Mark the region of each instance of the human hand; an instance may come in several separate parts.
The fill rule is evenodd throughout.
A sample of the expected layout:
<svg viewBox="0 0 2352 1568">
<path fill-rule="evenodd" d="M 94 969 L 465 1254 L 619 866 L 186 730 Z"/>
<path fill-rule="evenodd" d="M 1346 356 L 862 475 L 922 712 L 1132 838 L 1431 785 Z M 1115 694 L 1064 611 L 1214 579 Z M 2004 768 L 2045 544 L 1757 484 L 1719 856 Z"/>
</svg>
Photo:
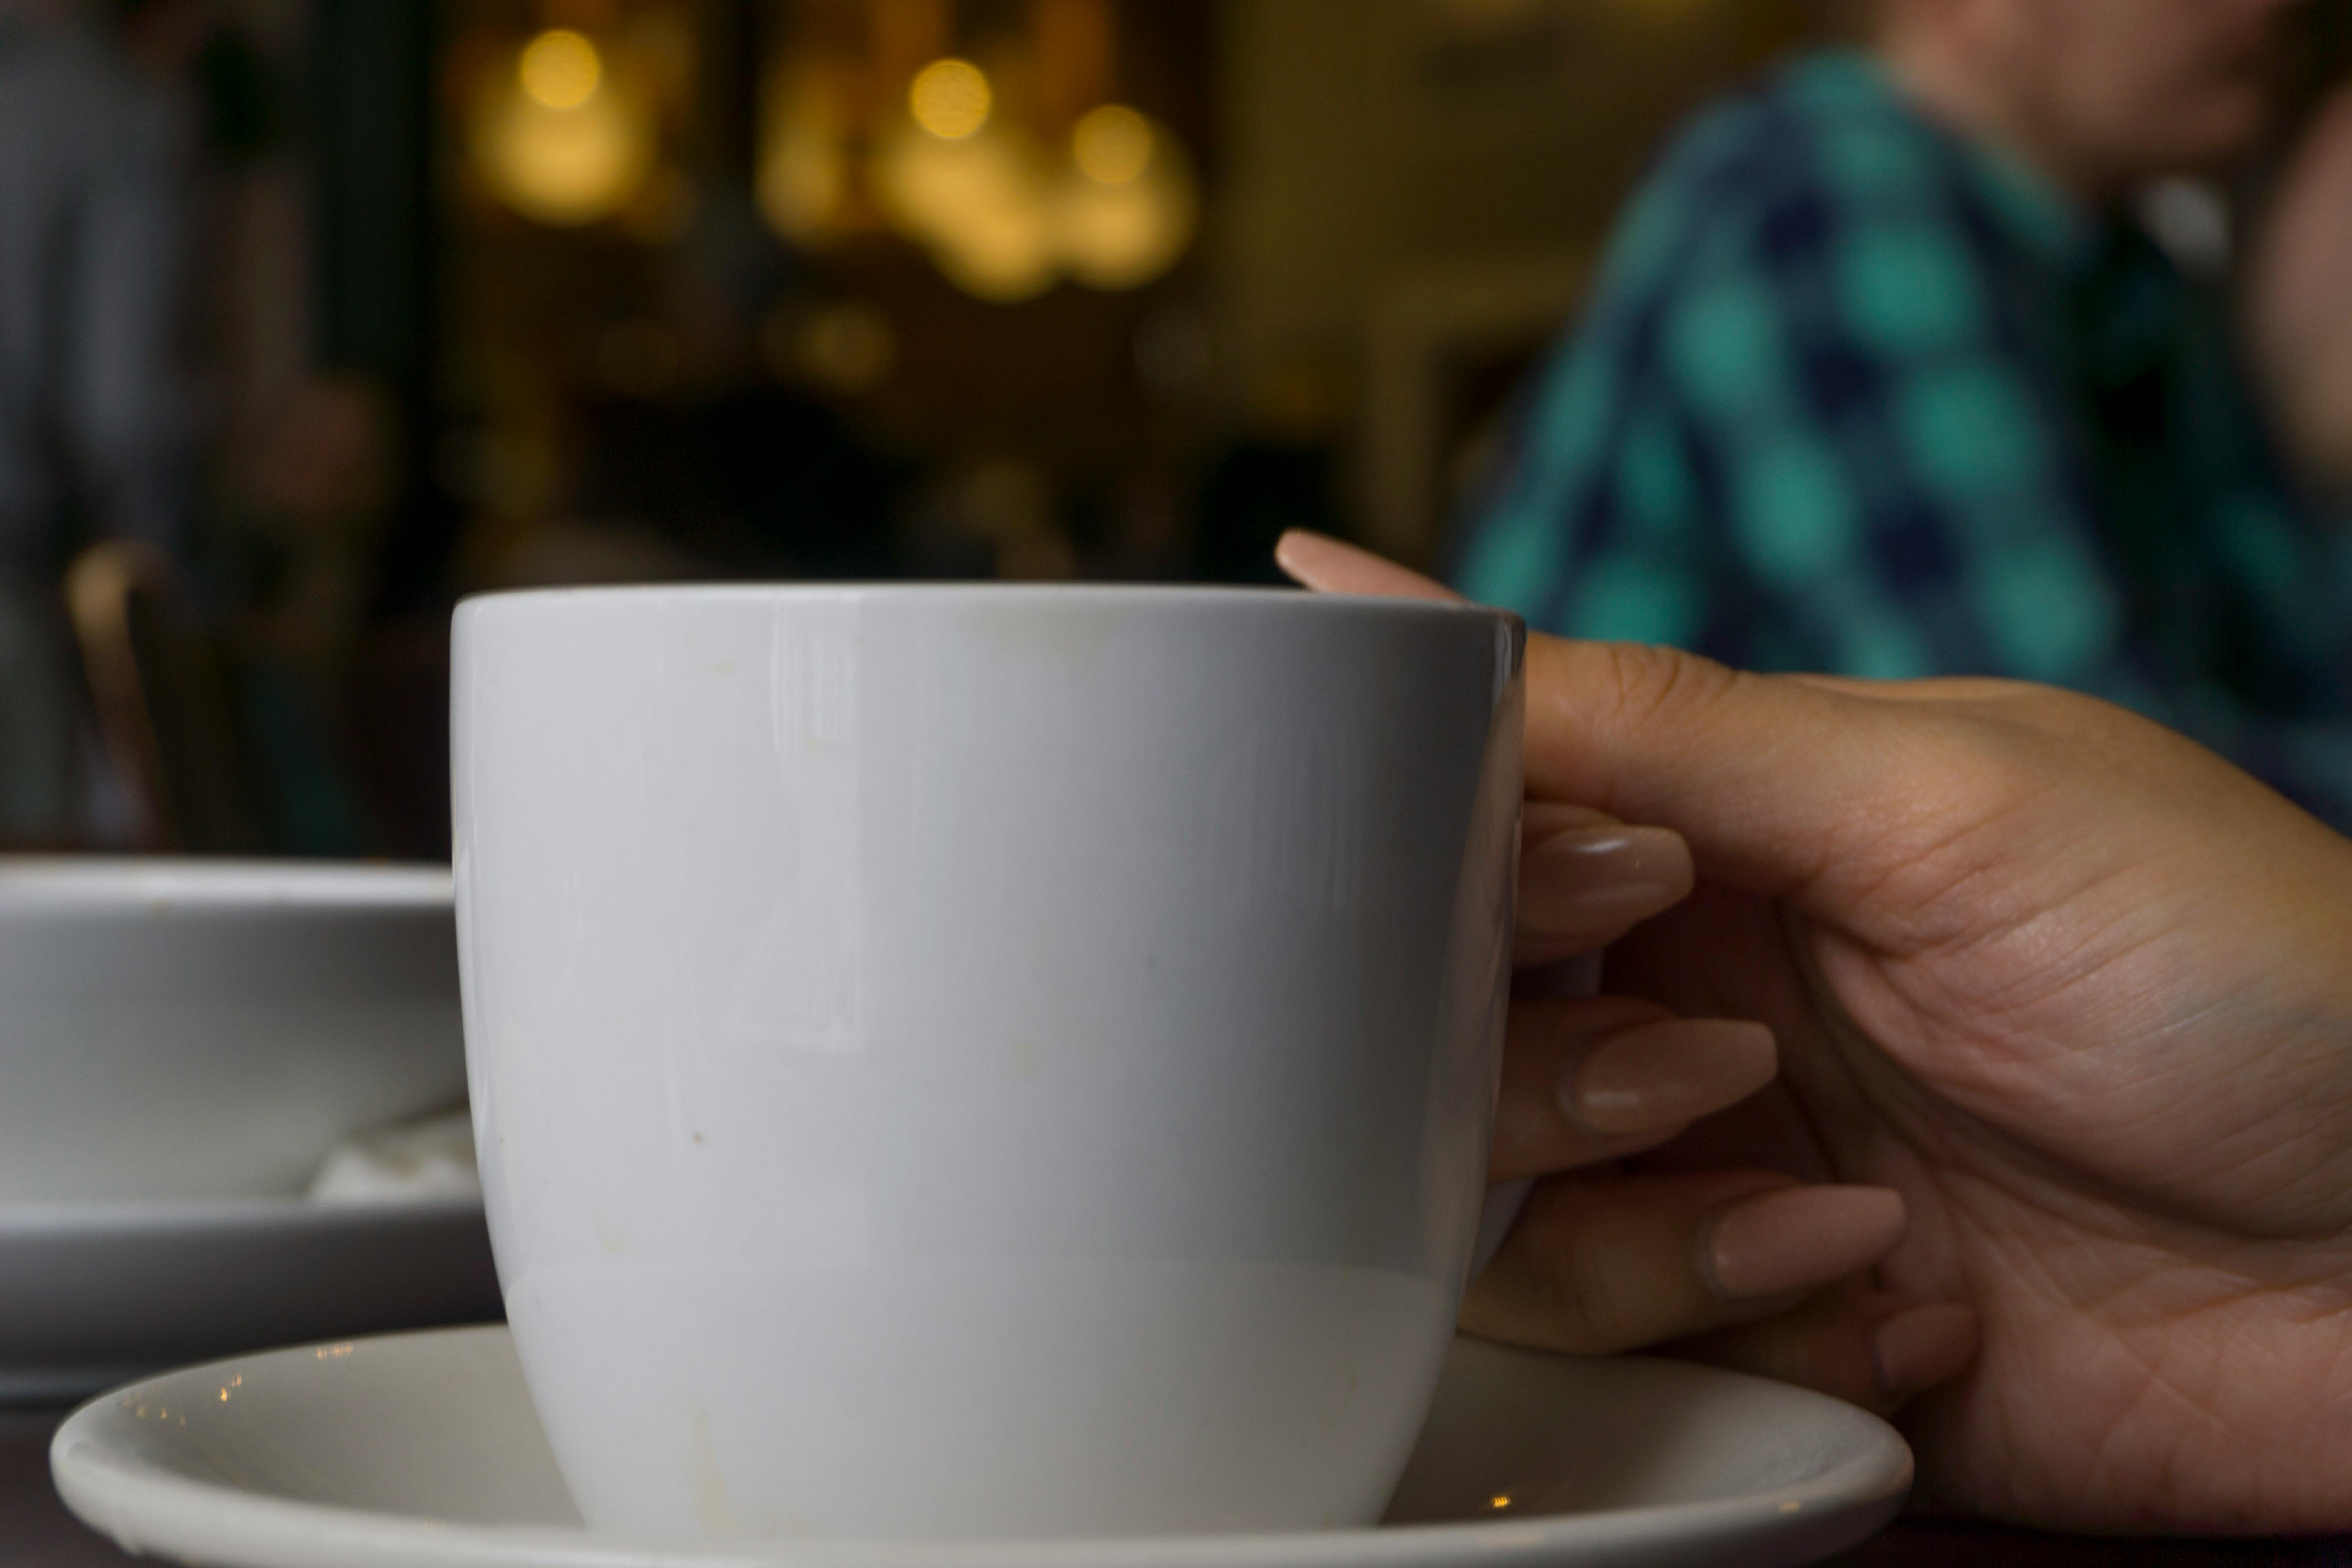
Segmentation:
<svg viewBox="0 0 2352 1568">
<path fill-rule="evenodd" d="M 2252 255 L 2246 282 L 2252 358 L 2267 384 L 2290 450 L 2322 484 L 2352 492 L 2352 89 L 2345 89 L 2317 117 L 2280 184 L 2268 223 Z"/>
<path fill-rule="evenodd" d="M 1910 1231 L 1876 1268 L 1877 1286 L 1913 1300 L 1969 1300 L 1984 1316 L 1977 1364 L 1906 1410 L 1926 1500 L 2041 1524 L 2111 1530 L 2315 1531 L 2352 1527 L 2352 845 L 2217 757 L 2118 708 L 2056 690 L 1991 681 L 1867 682 L 1744 675 L 1669 649 L 1530 638 L 1527 773 L 1531 800 L 1565 802 L 1680 833 L 1699 879 L 1692 899 L 1633 930 L 1609 952 L 1609 986 L 1680 1013 L 1762 1020 L 1779 1038 L 1781 1075 L 1774 1088 L 1631 1163 L 1652 1173 L 1765 1168 L 1896 1187 L 1909 1207 Z M 1465 1312 L 1480 1332 L 1555 1344 L 1561 1277 L 1603 1278 L 1622 1216 L 1603 1185 L 1557 1215 L 1533 1205 Z M 1856 1388 L 1849 1290 L 1679 1346 L 1685 1352 L 1846 1393 Z M 1322 541 L 1290 542 L 1284 563 L 1319 587 L 1395 592 L 1394 569 Z"/>
<path fill-rule="evenodd" d="M 1770 1031 L 1749 1020 L 1679 1016 L 1643 998 L 1562 996 L 1562 962 L 1598 951 L 1685 899 L 1694 884 L 1689 847 L 1669 827 L 1628 826 L 1604 812 L 1564 801 L 1530 799 L 1523 809 L 1517 954 L 1520 979 L 1510 1014 L 1491 1174 L 1496 1183 L 1541 1177 L 1513 1235 L 1465 1300 L 1464 1322 L 1478 1331 L 1589 1354 L 1614 1352 L 1797 1314 L 1772 1343 L 1802 1342 L 1815 1384 L 1890 1414 L 1912 1394 L 1959 1369 L 1975 1349 L 1973 1311 L 1873 1287 L 1859 1277 L 1903 1236 L 1903 1200 L 1885 1186 L 1822 1184 L 1825 1171 L 1748 1165 L 1628 1173 L 1622 1163 L 1678 1139 L 1692 1123 L 1748 1098 L 1772 1079 L 1776 1060 Z M 1360 552 L 1311 535 L 1289 535 L 1278 554 L 1292 574 L 1318 586 L 1390 596 L 1456 598 L 1438 584 Z"/>
</svg>

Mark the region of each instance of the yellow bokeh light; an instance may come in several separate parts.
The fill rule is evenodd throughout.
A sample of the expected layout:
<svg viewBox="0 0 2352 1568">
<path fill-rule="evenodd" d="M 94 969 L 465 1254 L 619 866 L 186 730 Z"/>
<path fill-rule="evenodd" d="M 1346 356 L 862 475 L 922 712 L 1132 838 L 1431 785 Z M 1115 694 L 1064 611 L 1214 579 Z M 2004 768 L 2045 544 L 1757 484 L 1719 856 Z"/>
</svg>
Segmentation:
<svg viewBox="0 0 2352 1568">
<path fill-rule="evenodd" d="M 1510 1505 L 1512 1499 L 1507 1494 L 1494 1496 L 1490 1500 L 1492 1508 L 1498 1510 L 1507 1509 Z"/>
<path fill-rule="evenodd" d="M 568 227 L 613 216 L 644 186 L 657 160 L 657 138 L 651 114 L 623 79 L 604 75 L 599 63 L 593 90 L 563 102 L 580 88 L 580 73 L 548 70 L 555 81 L 538 80 L 541 87 L 570 87 L 549 97 L 531 89 L 539 74 L 524 62 L 483 77 L 477 89 L 468 128 L 469 153 L 488 188 L 509 207 L 537 221 Z M 548 34 L 532 42 L 535 50 L 559 34 Z"/>
<path fill-rule="evenodd" d="M 780 65 L 771 73 L 763 92 L 761 141 L 754 190 L 761 210 L 776 232 L 799 245 L 815 246 L 838 237 L 845 227 L 856 174 L 849 138 L 852 115 L 840 73 L 802 61 Z"/>
<path fill-rule="evenodd" d="M 1055 227 L 1062 267 L 1072 279 L 1091 288 L 1117 290 L 1136 288 L 1163 274 L 1186 252 L 1198 223 L 1198 194 L 1181 145 L 1164 132 L 1157 132 L 1150 157 L 1139 174 L 1121 183 L 1106 183 L 1074 166 L 1059 184 L 1055 203 Z"/>
<path fill-rule="evenodd" d="M 543 108 L 559 110 L 577 108 L 596 95 L 604 72 L 596 47 L 580 32 L 558 27 L 539 34 L 521 51 L 518 69 L 520 83 L 527 96 Z"/>
<path fill-rule="evenodd" d="M 875 170 L 877 192 L 895 227 L 924 246 L 945 276 L 965 292 L 991 301 L 1009 302 L 1032 298 L 1052 288 L 1057 279 L 1055 225 L 1043 153 L 1017 132 L 992 128 L 964 139 L 949 140 L 920 133 L 904 134 L 884 146 Z"/>
<path fill-rule="evenodd" d="M 909 89 L 909 110 L 917 123 L 932 135 L 947 140 L 960 140 L 973 135 L 987 123 L 993 98 L 986 74 L 968 60 L 943 58 L 925 67 L 915 76 Z"/>
<path fill-rule="evenodd" d="M 1125 105 L 1111 104 L 1097 108 L 1081 118 L 1072 132 L 1072 154 L 1082 173 L 1103 184 L 1124 184 L 1138 179 L 1150 164 L 1155 138 L 1150 123 L 1141 113 Z"/>
</svg>

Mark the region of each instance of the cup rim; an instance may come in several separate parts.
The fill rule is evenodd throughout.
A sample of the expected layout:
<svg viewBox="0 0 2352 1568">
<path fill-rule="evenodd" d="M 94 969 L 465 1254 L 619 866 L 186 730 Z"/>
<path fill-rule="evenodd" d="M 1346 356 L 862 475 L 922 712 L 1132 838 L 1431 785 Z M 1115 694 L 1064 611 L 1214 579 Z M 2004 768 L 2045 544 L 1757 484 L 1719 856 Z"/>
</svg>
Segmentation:
<svg viewBox="0 0 2352 1568">
<path fill-rule="evenodd" d="M 1327 614 L 1469 617 L 1515 626 L 1524 623 L 1514 611 L 1472 602 L 1318 593 L 1276 585 L 922 581 L 744 582 L 582 584 L 488 590 L 465 595 L 457 603 L 458 615 L 471 615 L 499 605 L 590 605 L 657 603 L 664 600 L 706 604 L 737 601 L 781 603 L 955 600 L 1070 610 L 1129 606 L 1191 606 Z"/>
</svg>

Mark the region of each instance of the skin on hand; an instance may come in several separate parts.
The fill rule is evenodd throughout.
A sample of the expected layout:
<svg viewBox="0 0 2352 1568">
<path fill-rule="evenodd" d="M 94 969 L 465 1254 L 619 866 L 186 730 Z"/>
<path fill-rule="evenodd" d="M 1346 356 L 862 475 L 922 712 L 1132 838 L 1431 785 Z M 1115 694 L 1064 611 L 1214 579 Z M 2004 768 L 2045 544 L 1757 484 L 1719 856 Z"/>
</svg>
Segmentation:
<svg viewBox="0 0 2352 1568">
<path fill-rule="evenodd" d="M 1778 1039 L 1781 1076 L 1771 1088 L 1625 1164 L 1633 1177 L 1693 1179 L 1767 1169 L 1899 1190 L 1909 1225 L 1874 1279 L 1683 1343 L 1708 1359 L 1820 1384 L 1884 1290 L 1909 1302 L 1968 1300 L 1983 1314 L 1978 1363 L 1906 1410 L 1927 1500 L 2045 1525 L 2106 1530 L 2317 1531 L 2352 1527 L 2352 844 L 2204 750 L 2122 710 L 2074 694 L 1996 681 L 1867 682 L 1745 675 L 1670 649 L 1529 639 L 1528 795 L 1677 832 L 1695 859 L 1694 896 L 1629 931 L 1608 953 L 1611 991 L 1682 1014 L 1761 1020 Z M 1649 1200 L 1601 1184 L 1541 1220 L 1540 1245 L 1599 1258 L 1626 1246 Z M 1319 587 L 1357 588 L 1342 545 L 1286 545 L 1284 563 Z M 1921 1306 L 1871 1331 L 1895 1342 L 1949 1331 Z"/>
<path fill-rule="evenodd" d="M 1517 952 L 1523 982 L 1509 1020 L 1491 1175 L 1497 1181 L 1542 1177 L 1513 1234 L 1465 1300 L 1462 1322 L 1474 1331 L 1555 1350 L 1596 1353 L 1717 1333 L 1804 1309 L 1801 1346 L 1787 1335 L 1772 1342 L 1791 1378 L 1887 1412 L 1962 1367 L 1976 1349 L 1973 1312 L 1873 1286 L 1863 1274 L 1895 1246 L 1906 1223 L 1901 1196 L 1885 1187 L 1805 1184 L 1790 1165 L 1627 1174 L 1620 1163 L 1684 1136 L 1694 1124 L 1751 1097 L 1772 1079 L 1777 1056 L 1769 1031 L 1748 1019 L 1687 1017 L 1629 998 L 1550 996 L 1549 965 L 1602 948 L 1685 898 L 1695 885 L 1691 852 L 1680 835 L 1564 801 L 1528 800 L 1523 807 Z M 1299 580 L 1333 591 L 1453 601 L 1457 595 L 1417 574 L 1319 536 L 1290 534 L 1277 557 Z"/>
</svg>

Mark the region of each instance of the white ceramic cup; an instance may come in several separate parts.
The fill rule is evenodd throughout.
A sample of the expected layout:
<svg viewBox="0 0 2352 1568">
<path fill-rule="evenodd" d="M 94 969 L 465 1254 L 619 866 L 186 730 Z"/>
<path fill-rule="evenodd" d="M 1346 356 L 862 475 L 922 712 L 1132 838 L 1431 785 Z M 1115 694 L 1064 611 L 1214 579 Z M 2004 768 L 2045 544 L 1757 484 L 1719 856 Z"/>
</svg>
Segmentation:
<svg viewBox="0 0 2352 1568">
<path fill-rule="evenodd" d="M 1478 1230 L 1506 996 L 1521 754 L 1522 628 L 1507 615 L 1460 606 L 1192 588 L 741 587 L 538 591 L 468 601 L 454 630 L 456 870 L 472 1103 L 495 1252 L 524 1372 L 562 1471 L 590 1524 L 635 1533 L 904 1538 L 1098 1535 L 1360 1525 L 1379 1517 L 1432 1395 Z"/>
</svg>

